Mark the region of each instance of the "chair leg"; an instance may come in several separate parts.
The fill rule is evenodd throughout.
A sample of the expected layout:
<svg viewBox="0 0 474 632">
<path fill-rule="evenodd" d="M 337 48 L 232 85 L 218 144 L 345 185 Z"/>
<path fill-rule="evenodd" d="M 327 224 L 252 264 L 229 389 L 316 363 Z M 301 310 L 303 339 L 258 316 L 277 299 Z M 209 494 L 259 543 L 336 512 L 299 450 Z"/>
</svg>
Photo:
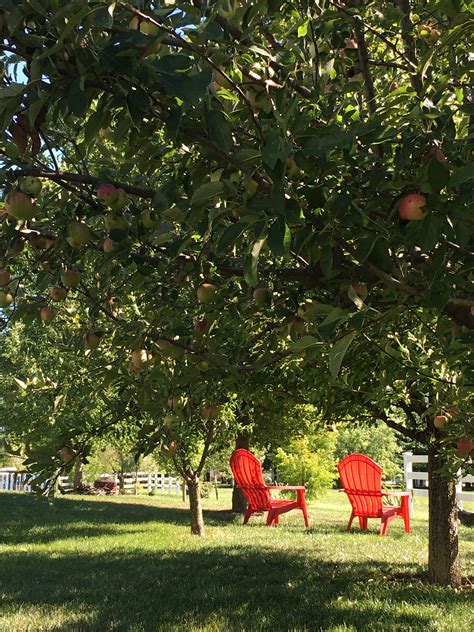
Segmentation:
<svg viewBox="0 0 474 632">
<path fill-rule="evenodd" d="M 368 519 L 367 517 L 359 516 L 359 522 L 361 530 L 367 530 L 368 526 Z"/>
<path fill-rule="evenodd" d="M 355 516 L 354 517 L 354 512 L 352 511 L 348 524 L 347 529 L 350 530 L 351 528 L 352 523 Z"/>
<path fill-rule="evenodd" d="M 275 522 L 275 516 L 273 511 L 269 509 L 267 517 L 266 526 L 270 527 L 274 526 Z"/>
<path fill-rule="evenodd" d="M 298 492 L 298 498 L 303 515 L 304 519 L 305 527 L 307 528 L 309 527 L 309 523 L 307 509 L 305 497 L 304 492 L 300 496 L 299 489 Z"/>
<path fill-rule="evenodd" d="M 385 536 L 387 533 L 389 520 L 387 518 L 383 518 L 381 519 L 380 532 L 380 536 Z"/>
<path fill-rule="evenodd" d="M 244 517 L 243 524 L 247 524 L 250 517 L 253 512 L 250 508 L 247 508 L 246 512 Z"/>
<path fill-rule="evenodd" d="M 403 519 L 406 533 L 411 533 L 410 519 L 409 502 L 409 498 L 407 497 L 402 497 L 401 510 L 402 510 L 401 515 Z"/>
</svg>

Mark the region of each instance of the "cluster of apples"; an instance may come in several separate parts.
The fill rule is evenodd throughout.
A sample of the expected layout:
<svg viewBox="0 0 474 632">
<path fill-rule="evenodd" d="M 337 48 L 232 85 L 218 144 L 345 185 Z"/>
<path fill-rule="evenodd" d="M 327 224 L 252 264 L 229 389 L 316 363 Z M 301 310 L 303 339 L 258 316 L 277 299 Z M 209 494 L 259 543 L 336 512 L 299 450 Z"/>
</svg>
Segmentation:
<svg viewBox="0 0 474 632">
<path fill-rule="evenodd" d="M 435 27 L 438 26 L 434 23 L 423 23 L 418 25 L 418 34 L 429 44 L 434 44 L 438 41 L 441 36 L 441 32 Z"/>
<path fill-rule="evenodd" d="M 444 413 L 436 415 L 433 421 L 433 424 L 436 429 L 443 430 L 448 426 L 449 420 L 452 416 L 460 412 L 459 407 L 455 405 L 448 408 Z M 470 456 L 474 451 L 474 441 L 464 436 L 458 439 L 457 444 L 457 453 L 461 456 Z"/>
</svg>

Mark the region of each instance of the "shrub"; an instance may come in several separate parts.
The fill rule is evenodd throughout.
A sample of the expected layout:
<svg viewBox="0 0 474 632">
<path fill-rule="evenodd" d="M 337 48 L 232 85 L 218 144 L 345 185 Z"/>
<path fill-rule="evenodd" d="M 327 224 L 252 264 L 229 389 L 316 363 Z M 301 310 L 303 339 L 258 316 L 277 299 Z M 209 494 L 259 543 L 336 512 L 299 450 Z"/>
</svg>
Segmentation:
<svg viewBox="0 0 474 632">
<path fill-rule="evenodd" d="M 334 455 L 336 437 L 334 432 L 322 430 L 313 434 L 293 439 L 285 449 L 278 448 L 276 454 L 275 461 L 277 468 L 279 481 L 289 485 L 305 485 L 308 497 L 314 497 L 320 491 L 331 487 L 336 477 L 336 466 Z"/>
</svg>

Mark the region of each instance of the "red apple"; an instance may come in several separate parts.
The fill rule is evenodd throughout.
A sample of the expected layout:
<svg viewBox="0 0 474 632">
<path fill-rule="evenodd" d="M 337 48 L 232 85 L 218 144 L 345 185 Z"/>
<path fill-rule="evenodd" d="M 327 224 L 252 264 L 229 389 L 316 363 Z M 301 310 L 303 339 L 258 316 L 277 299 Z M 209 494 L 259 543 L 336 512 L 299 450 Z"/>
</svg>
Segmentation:
<svg viewBox="0 0 474 632">
<path fill-rule="evenodd" d="M 49 289 L 49 294 L 52 300 L 55 301 L 59 302 L 60 301 L 64 301 L 67 295 L 67 289 L 63 287 L 53 287 Z"/>
<path fill-rule="evenodd" d="M 205 404 L 203 407 L 202 411 L 202 415 L 204 419 L 209 420 L 216 420 L 219 415 L 220 411 L 220 407 L 216 405 L 210 404 Z"/>
<path fill-rule="evenodd" d="M 214 284 L 204 283 L 198 287 L 197 292 L 197 297 L 200 303 L 207 304 L 215 302 L 217 295 L 217 288 Z"/>
<path fill-rule="evenodd" d="M 13 302 L 13 298 L 12 294 L 8 293 L 9 292 L 0 291 L 0 308 L 4 309 L 8 307 Z"/>
<path fill-rule="evenodd" d="M 204 318 L 203 318 L 196 320 L 196 321 L 194 325 L 194 331 L 197 333 L 201 335 L 208 333 L 209 329 L 209 325 L 208 321 Z"/>
<path fill-rule="evenodd" d="M 467 456 L 471 454 L 474 450 L 474 441 L 473 441 L 466 437 L 462 437 L 458 439 L 457 446 L 457 452 L 463 456 Z"/>
<path fill-rule="evenodd" d="M 104 241 L 103 244 L 103 249 L 104 253 L 109 253 L 113 251 L 114 247 L 114 241 L 110 238 L 107 237 Z"/>
<path fill-rule="evenodd" d="M 117 198 L 118 192 L 115 186 L 111 184 L 104 183 L 99 186 L 97 190 L 97 199 L 106 206 L 111 207 Z"/>
<path fill-rule="evenodd" d="M 394 81 L 390 83 L 389 90 L 391 91 L 395 91 L 399 86 L 398 82 Z"/>
<path fill-rule="evenodd" d="M 54 308 L 50 307 L 42 307 L 40 311 L 40 317 L 41 319 L 44 323 L 48 323 L 52 321 L 56 316 L 56 311 Z"/>
<path fill-rule="evenodd" d="M 443 415 L 437 415 L 434 419 L 434 427 L 438 429 L 440 429 L 446 426 L 448 420 L 447 416 Z"/>
<path fill-rule="evenodd" d="M 422 220 L 425 214 L 422 209 L 426 204 L 426 199 L 423 195 L 415 193 L 404 195 L 399 201 L 399 215 L 402 220 Z"/>
<path fill-rule="evenodd" d="M 71 269 L 66 269 L 61 276 L 61 280 L 63 284 L 66 288 L 71 288 L 73 289 L 78 287 L 80 280 L 80 274 L 78 271 Z"/>
<path fill-rule="evenodd" d="M 36 213 L 37 209 L 32 198 L 28 195 L 20 191 L 10 191 L 5 198 L 5 209 L 10 215 L 19 220 L 31 220 Z"/>
<path fill-rule="evenodd" d="M 1 287 L 7 286 L 11 279 L 11 275 L 9 271 L 5 269 L 0 269 L 0 287 Z"/>
</svg>

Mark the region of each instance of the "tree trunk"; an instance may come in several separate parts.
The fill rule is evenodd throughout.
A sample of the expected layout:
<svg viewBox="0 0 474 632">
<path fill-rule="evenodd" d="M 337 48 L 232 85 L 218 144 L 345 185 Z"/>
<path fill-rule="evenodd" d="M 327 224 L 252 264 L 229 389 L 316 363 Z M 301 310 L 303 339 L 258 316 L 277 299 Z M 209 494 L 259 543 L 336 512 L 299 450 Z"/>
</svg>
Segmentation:
<svg viewBox="0 0 474 632">
<path fill-rule="evenodd" d="M 196 535 L 203 536 L 205 535 L 203 515 L 202 509 L 201 488 L 199 479 L 197 476 L 187 480 L 188 491 L 189 495 L 190 514 L 191 522 L 191 532 Z"/>
<path fill-rule="evenodd" d="M 74 473 L 73 488 L 75 491 L 81 488 L 83 484 L 83 464 L 80 458 L 77 457 L 75 462 Z"/>
<path fill-rule="evenodd" d="M 428 451 L 429 510 L 429 549 L 428 572 L 430 581 L 437 584 L 457 587 L 461 586 L 461 573 L 458 540 L 457 509 L 456 500 L 455 482 L 442 477 L 439 472 L 443 462 L 438 452 L 436 442 L 431 442 Z"/>
<path fill-rule="evenodd" d="M 247 501 L 245 496 L 241 490 L 238 487 L 234 486 L 232 496 L 232 512 L 237 513 L 245 513 L 247 506 Z M 239 433 L 236 438 L 235 449 L 239 449 L 242 448 L 248 450 L 249 448 L 249 435 L 246 433 Z"/>
</svg>

